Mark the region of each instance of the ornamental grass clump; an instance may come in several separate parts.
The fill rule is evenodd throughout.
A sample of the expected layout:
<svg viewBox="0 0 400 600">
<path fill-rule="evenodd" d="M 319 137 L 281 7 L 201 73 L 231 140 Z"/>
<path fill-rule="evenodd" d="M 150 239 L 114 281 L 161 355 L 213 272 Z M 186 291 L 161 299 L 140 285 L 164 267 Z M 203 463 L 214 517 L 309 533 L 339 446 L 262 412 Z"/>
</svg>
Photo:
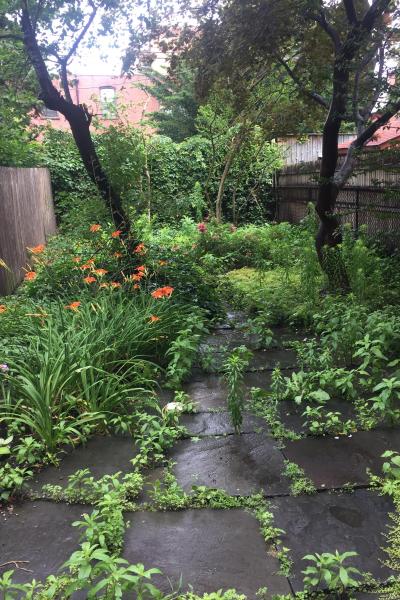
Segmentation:
<svg viewBox="0 0 400 600">
<path fill-rule="evenodd" d="M 116 415 L 123 416 L 148 404 L 151 400 L 156 378 L 161 370 L 166 350 L 178 336 L 182 320 L 189 317 L 190 309 L 184 305 L 175 305 L 169 299 L 162 301 L 152 298 L 150 294 L 139 292 L 134 299 L 120 292 L 100 296 L 96 302 L 75 301 L 67 305 L 60 303 L 49 305 L 47 312 L 41 312 L 26 319 L 24 343 L 13 337 L 7 347 L 7 362 L 0 369 L 0 423 L 4 423 L 8 430 L 24 431 L 43 443 L 47 452 L 53 454 L 61 443 L 74 442 L 98 428 L 104 428 Z"/>
</svg>

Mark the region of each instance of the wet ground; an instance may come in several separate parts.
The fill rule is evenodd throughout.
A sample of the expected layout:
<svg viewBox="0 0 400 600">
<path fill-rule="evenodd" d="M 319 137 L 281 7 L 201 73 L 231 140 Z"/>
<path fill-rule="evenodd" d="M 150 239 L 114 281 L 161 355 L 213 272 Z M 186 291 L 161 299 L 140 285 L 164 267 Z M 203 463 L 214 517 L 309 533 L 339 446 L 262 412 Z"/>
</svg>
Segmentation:
<svg viewBox="0 0 400 600">
<path fill-rule="evenodd" d="M 183 415 L 181 422 L 186 428 L 186 438 L 177 441 L 168 453 L 177 481 L 185 491 L 190 492 L 193 485 L 217 488 L 235 497 L 247 497 L 260 491 L 268 502 L 274 519 L 273 525 L 282 530 L 281 539 L 293 563 L 289 576 L 282 575 L 276 546 L 265 542 L 256 517 L 243 509 L 212 510 L 208 508 L 173 511 L 151 511 L 142 503 L 151 500 L 146 491 L 139 497 L 139 511 L 125 514 L 127 524 L 123 556 L 132 563 L 143 562 L 146 568 L 157 567 L 164 573 L 155 581 L 165 593 L 175 589 L 187 590 L 191 584 L 198 594 L 233 587 L 253 600 L 261 587 L 269 589 L 264 598 L 270 599 L 275 594 L 290 595 L 302 588 L 303 556 L 310 553 L 355 550 L 358 554 L 353 564 L 363 571 L 370 572 L 379 581 L 385 581 L 391 573 L 383 564 L 385 536 L 393 507 L 390 499 L 368 489 L 369 479 L 367 469 L 379 474 L 382 464 L 381 454 L 387 449 L 400 450 L 400 430 L 389 429 L 355 433 L 349 436 L 309 437 L 304 430 L 301 416 L 290 403 L 282 403 L 279 412 L 282 424 L 303 435 L 302 439 L 282 441 L 274 438 L 265 419 L 246 411 L 241 435 L 235 434 L 226 407 L 226 388 L 219 373 L 206 373 L 197 368 L 184 388 L 196 405 L 196 413 Z M 16 567 L 16 579 L 22 582 L 56 573 L 78 546 L 79 531 L 71 524 L 92 507 L 34 499 L 0 511 L 0 563 L 7 563 L 0 571 Z M 30 482 L 30 490 L 40 497 L 43 484 L 66 485 L 68 477 L 78 469 L 89 468 L 96 478 L 117 472 L 129 472 L 136 449 L 129 437 L 96 437 L 83 446 L 65 455 L 59 467 L 47 467 Z M 301 333 L 292 333 L 286 329 L 277 330 L 271 349 L 259 350 L 256 336 L 246 336 L 242 329 L 232 329 L 232 320 L 211 334 L 202 347 L 216 347 L 214 371 L 219 371 L 223 349 L 245 344 L 255 349 L 255 356 L 245 377 L 245 388 L 258 387 L 268 390 L 273 368 L 279 363 L 288 373 L 295 368 L 295 354 L 287 345 L 293 339 L 301 339 Z M 313 495 L 292 496 L 291 480 L 284 475 L 286 460 L 297 463 L 317 489 Z M 157 468 L 147 474 L 147 489 L 163 475 L 163 468 Z M 162 393 L 164 403 L 171 399 L 170 393 Z M 360 593 L 358 598 L 373 598 Z"/>
</svg>

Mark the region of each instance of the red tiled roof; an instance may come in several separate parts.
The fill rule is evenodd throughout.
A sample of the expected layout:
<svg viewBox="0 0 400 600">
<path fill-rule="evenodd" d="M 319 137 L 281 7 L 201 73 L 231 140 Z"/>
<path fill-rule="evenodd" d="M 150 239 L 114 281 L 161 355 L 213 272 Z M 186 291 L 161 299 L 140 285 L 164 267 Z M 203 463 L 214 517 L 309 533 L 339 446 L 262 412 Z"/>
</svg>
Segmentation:
<svg viewBox="0 0 400 600">
<path fill-rule="evenodd" d="M 379 129 L 371 139 L 367 143 L 365 146 L 366 149 L 384 149 L 396 140 L 400 140 L 400 118 L 393 117 L 388 123 L 388 124 Z M 351 142 L 351 140 L 338 145 L 339 152 L 342 150 L 347 150 Z"/>
</svg>

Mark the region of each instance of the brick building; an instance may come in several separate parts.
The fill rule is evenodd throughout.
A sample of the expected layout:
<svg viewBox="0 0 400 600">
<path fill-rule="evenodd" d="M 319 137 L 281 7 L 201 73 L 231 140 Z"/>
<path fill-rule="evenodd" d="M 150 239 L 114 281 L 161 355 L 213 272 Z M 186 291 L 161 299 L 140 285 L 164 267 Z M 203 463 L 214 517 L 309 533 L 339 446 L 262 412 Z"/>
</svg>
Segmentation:
<svg viewBox="0 0 400 600">
<path fill-rule="evenodd" d="M 141 74 L 136 74 L 130 78 L 126 76 L 98 75 L 79 75 L 70 77 L 70 90 L 73 101 L 78 104 L 86 104 L 92 112 L 94 117 L 97 117 L 102 125 L 107 126 L 119 119 L 132 124 L 139 124 L 145 115 L 158 110 L 159 104 L 157 100 L 139 87 L 141 83 L 149 82 L 148 78 Z M 40 125 L 48 123 L 58 129 L 69 130 L 69 126 L 64 116 L 55 111 L 44 108 L 41 115 L 33 119 L 33 123 Z"/>
</svg>

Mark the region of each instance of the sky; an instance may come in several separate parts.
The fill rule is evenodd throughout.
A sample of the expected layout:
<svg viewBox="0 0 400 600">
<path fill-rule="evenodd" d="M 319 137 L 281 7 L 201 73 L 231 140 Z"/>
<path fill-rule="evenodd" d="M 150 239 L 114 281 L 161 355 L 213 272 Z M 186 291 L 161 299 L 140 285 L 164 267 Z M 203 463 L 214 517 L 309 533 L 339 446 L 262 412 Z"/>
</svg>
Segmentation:
<svg viewBox="0 0 400 600">
<path fill-rule="evenodd" d="M 69 70 L 75 74 L 84 75 L 120 75 L 122 66 L 122 62 L 121 57 L 125 48 L 127 47 L 129 38 L 128 33 L 123 32 L 119 37 L 119 47 L 116 48 L 112 41 L 105 38 L 102 40 L 99 48 L 84 48 L 80 56 L 75 57 L 69 66 Z"/>
</svg>

